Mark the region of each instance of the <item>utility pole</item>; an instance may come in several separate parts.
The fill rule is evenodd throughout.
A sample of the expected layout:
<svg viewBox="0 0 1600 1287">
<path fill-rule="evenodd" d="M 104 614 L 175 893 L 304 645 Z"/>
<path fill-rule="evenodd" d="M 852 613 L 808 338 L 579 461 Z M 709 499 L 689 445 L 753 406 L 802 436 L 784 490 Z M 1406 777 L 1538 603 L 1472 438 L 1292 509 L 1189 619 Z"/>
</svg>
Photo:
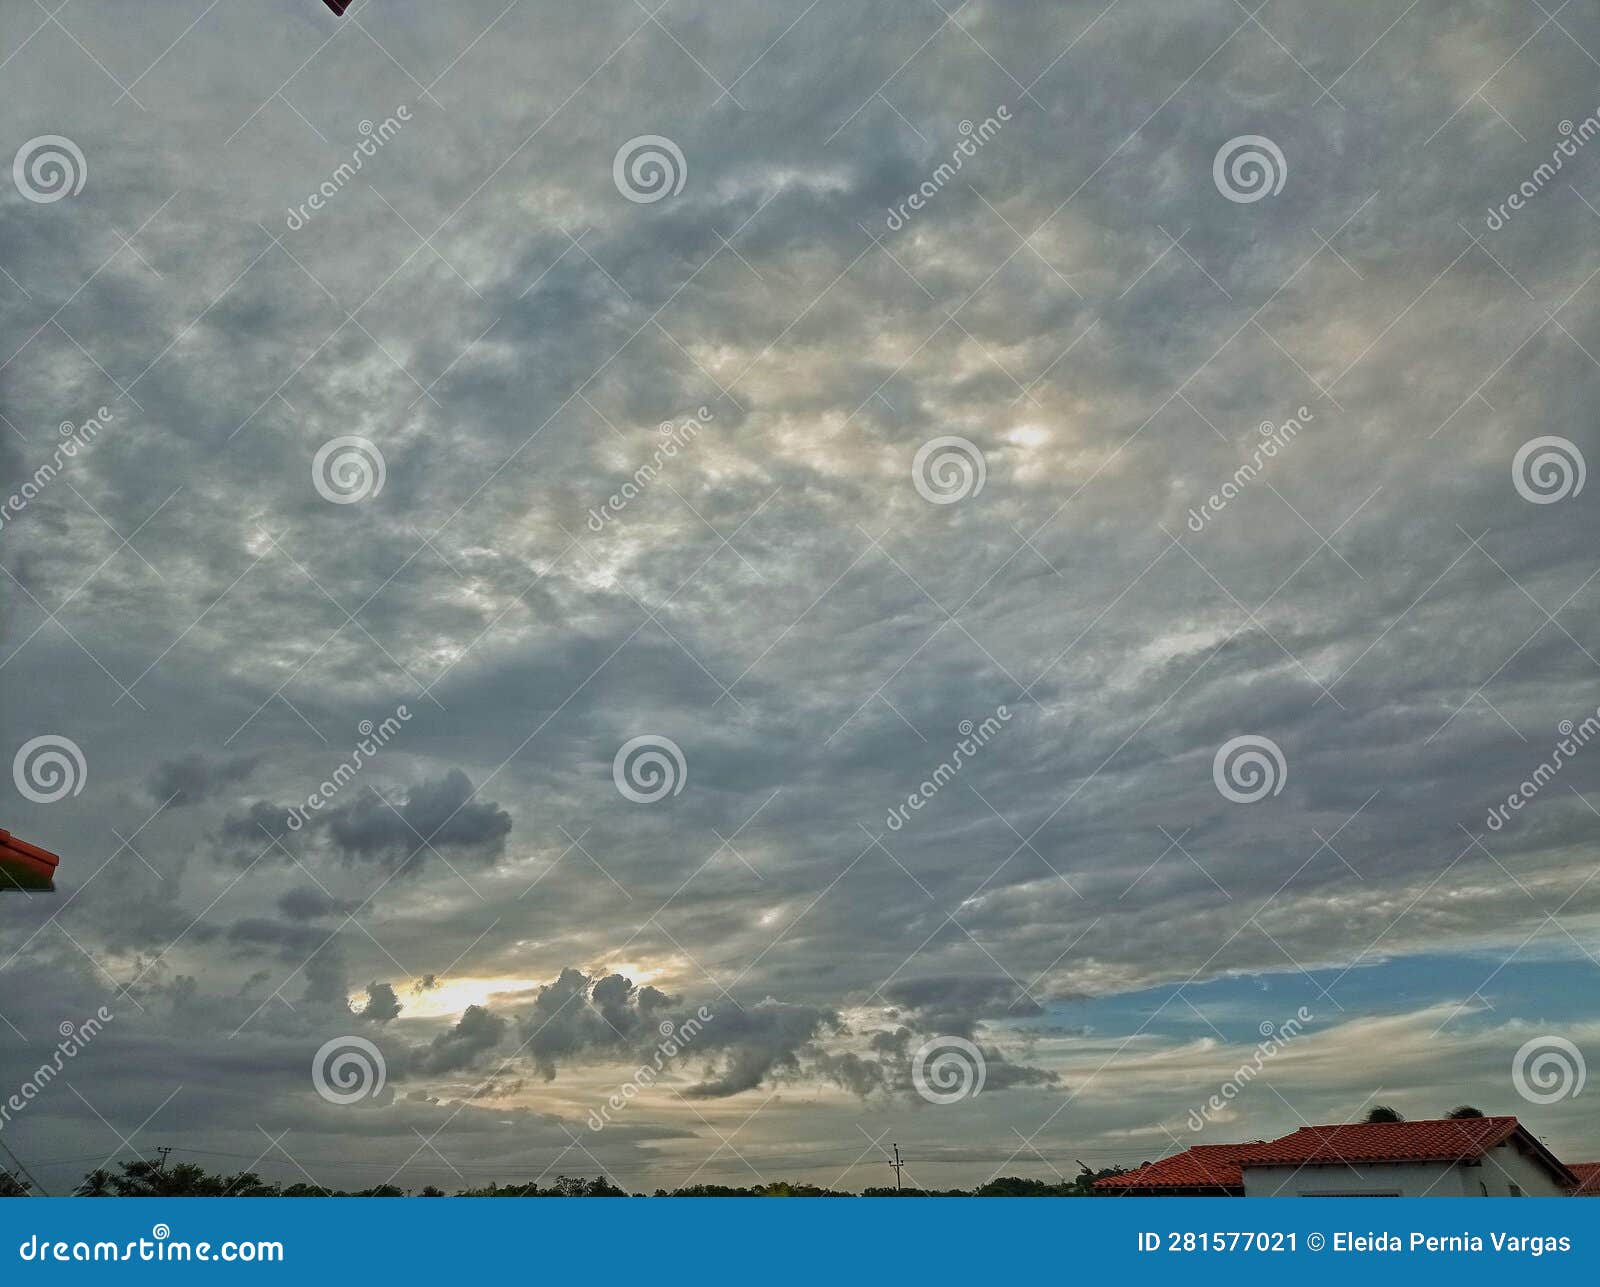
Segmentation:
<svg viewBox="0 0 1600 1287">
<path fill-rule="evenodd" d="M 161 1155 L 161 1159 L 158 1165 L 158 1173 L 164 1174 L 164 1169 L 168 1156 L 174 1149 L 169 1146 L 160 1146 L 155 1150 Z"/>
<path fill-rule="evenodd" d="M 901 1174 L 906 1164 L 901 1158 L 897 1143 L 893 1144 L 894 1154 L 894 1160 L 888 1163 L 895 1171 L 896 1177 L 896 1192 L 902 1191 Z"/>
</svg>

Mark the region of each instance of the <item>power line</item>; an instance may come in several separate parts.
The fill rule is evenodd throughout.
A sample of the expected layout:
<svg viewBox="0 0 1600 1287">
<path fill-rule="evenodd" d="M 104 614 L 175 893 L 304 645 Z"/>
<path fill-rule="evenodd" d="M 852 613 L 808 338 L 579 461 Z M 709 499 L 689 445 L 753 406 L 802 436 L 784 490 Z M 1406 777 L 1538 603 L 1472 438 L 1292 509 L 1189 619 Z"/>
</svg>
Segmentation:
<svg viewBox="0 0 1600 1287">
<path fill-rule="evenodd" d="M 898 1143 L 892 1145 L 894 1152 L 894 1159 L 887 1164 L 895 1170 L 895 1185 L 897 1193 L 902 1190 L 901 1174 L 906 1164 L 901 1158 Z"/>
<path fill-rule="evenodd" d="M 50 1196 L 44 1188 L 31 1174 L 12 1150 L 0 1139 L 0 1149 L 3 1149 L 21 1174 L 37 1189 L 41 1196 Z"/>
</svg>

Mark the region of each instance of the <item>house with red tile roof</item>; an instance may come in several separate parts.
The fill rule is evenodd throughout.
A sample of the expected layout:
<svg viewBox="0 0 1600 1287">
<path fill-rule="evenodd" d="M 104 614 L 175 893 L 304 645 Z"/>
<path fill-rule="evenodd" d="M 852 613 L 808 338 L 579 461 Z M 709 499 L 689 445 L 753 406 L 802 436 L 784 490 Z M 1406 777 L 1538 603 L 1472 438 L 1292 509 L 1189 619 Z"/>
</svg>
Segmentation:
<svg viewBox="0 0 1600 1287">
<path fill-rule="evenodd" d="M 58 855 L 15 838 L 7 831 L 0 829 L 0 892 L 52 892 L 54 874 L 59 863 Z"/>
<path fill-rule="evenodd" d="M 1165 1159 L 1144 1165 L 1122 1175 L 1106 1177 L 1095 1182 L 1095 1188 L 1103 1192 L 1134 1196 L 1244 1196 L 1243 1161 L 1254 1150 L 1268 1147 L 1265 1141 L 1240 1144 L 1197 1145 Z"/>
<path fill-rule="evenodd" d="M 1568 1168 L 1578 1178 L 1579 1184 L 1572 1192 L 1572 1196 L 1589 1197 L 1600 1197 L 1600 1162 L 1584 1162 L 1580 1163 L 1569 1163 Z"/>
<path fill-rule="evenodd" d="M 1125 1174 L 1096 1181 L 1099 1192 L 1120 1195 L 1271 1196 L 1555 1196 L 1600 1193 L 1600 1164 L 1582 1164 L 1584 1171 L 1563 1164 L 1513 1116 L 1308 1126 L 1274 1140 L 1230 1145 L 1199 1145 Z"/>
</svg>

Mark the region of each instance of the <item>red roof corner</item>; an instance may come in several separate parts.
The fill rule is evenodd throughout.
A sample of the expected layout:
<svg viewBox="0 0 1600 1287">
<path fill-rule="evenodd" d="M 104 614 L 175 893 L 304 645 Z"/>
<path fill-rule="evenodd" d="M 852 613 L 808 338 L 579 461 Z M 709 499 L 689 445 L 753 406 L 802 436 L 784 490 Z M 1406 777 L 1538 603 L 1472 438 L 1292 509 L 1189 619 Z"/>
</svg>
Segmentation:
<svg viewBox="0 0 1600 1287">
<path fill-rule="evenodd" d="M 1200 1191 L 1219 1194 L 1243 1194 L 1242 1162 L 1269 1145 L 1258 1143 L 1198 1145 L 1159 1161 L 1145 1164 L 1125 1174 L 1095 1180 L 1094 1188 L 1109 1193 L 1153 1193 L 1181 1191 Z"/>
<path fill-rule="evenodd" d="M 1577 1177 L 1579 1183 L 1572 1191 L 1572 1196 L 1593 1197 L 1600 1197 L 1600 1162 L 1567 1163 L 1567 1169 Z"/>
<path fill-rule="evenodd" d="M 13 837 L 9 832 L 0 828 L 0 892 L 54 892 L 53 878 L 60 860 L 58 855 Z"/>
</svg>

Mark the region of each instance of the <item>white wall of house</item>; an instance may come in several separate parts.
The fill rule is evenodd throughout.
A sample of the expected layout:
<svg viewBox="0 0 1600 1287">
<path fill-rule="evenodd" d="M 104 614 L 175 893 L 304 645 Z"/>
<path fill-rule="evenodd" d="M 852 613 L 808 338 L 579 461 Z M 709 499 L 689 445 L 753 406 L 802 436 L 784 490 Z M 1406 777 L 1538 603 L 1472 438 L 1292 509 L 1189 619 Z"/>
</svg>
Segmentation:
<svg viewBox="0 0 1600 1287">
<path fill-rule="evenodd" d="M 1423 1195 L 1460 1197 L 1467 1193 L 1461 1175 L 1468 1169 L 1455 1164 L 1429 1163 L 1364 1164 L 1359 1167 L 1325 1165 L 1304 1167 L 1248 1165 L 1243 1170 L 1246 1196 L 1388 1195 L 1411 1196 Z"/>
<path fill-rule="evenodd" d="M 1248 1165 L 1243 1168 L 1245 1196 L 1391 1195 L 1408 1196 L 1511 1196 L 1515 1185 L 1524 1196 L 1562 1196 L 1564 1191 L 1542 1164 L 1522 1154 L 1508 1143 L 1491 1150 L 1478 1166 L 1459 1163 L 1397 1163 L 1351 1166 L 1274 1166 Z"/>
<path fill-rule="evenodd" d="M 1481 1194 L 1479 1184 L 1486 1186 L 1490 1196 L 1505 1196 L 1511 1192 L 1510 1186 L 1516 1184 L 1524 1196 L 1561 1196 L 1567 1191 L 1558 1185 L 1543 1164 L 1523 1154 L 1510 1143 L 1505 1143 L 1490 1151 L 1477 1175 L 1469 1181 L 1471 1194 Z"/>
</svg>

